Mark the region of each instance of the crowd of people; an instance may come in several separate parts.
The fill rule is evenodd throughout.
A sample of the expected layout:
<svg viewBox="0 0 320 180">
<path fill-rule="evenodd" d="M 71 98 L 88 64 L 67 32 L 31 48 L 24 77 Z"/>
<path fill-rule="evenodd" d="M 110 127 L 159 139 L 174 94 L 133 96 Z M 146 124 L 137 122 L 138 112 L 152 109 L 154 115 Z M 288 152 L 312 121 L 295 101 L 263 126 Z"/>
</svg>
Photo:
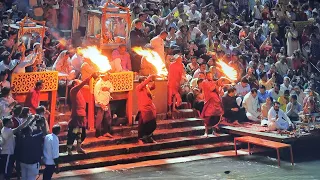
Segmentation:
<svg viewBox="0 0 320 180">
<path fill-rule="evenodd" d="M 129 45 L 124 44 L 113 50 L 109 58 L 112 68 L 111 72 L 133 71 L 140 75 L 139 82 L 136 91 L 138 98 L 139 144 L 154 142 L 152 134 L 156 127 L 156 108 L 152 101 L 153 97 L 152 91 L 155 87 L 155 68 L 145 59 L 131 50 L 132 47 L 142 47 L 151 49 L 159 54 L 168 70 L 168 114 L 174 112 L 184 102 L 189 103 L 205 120 L 205 137 L 209 135 L 209 129 L 222 121 L 237 126 L 244 122 L 253 122 L 266 126 L 271 130 L 290 130 L 294 128 L 294 123 L 300 121 L 306 114 L 316 118 L 320 110 L 319 98 L 320 76 L 320 29 L 319 3 L 315 1 L 299 0 L 284 1 L 278 0 L 197 0 L 171 1 L 115 0 L 120 6 L 130 7 L 132 26 L 129 35 Z M 71 110 L 71 119 L 68 126 L 67 153 L 72 156 L 72 147 L 75 140 L 77 141 L 76 152 L 85 153 L 81 146 L 86 137 L 86 103 L 80 90 L 92 78 L 99 79 L 94 88 L 95 106 L 95 125 L 97 138 L 104 137 L 112 138 L 112 117 L 110 103 L 113 86 L 109 80 L 109 73 L 97 74 L 99 67 L 92 61 L 81 54 L 81 48 L 86 47 L 85 38 L 88 10 L 97 8 L 107 2 L 96 0 L 80 0 L 79 12 L 81 21 L 78 30 L 83 38 L 65 37 L 61 30 L 69 26 L 73 16 L 68 10 L 74 1 L 45 0 L 41 2 L 4 0 L 0 4 L 0 85 L 1 89 L 0 114 L 2 124 L 1 137 L 0 176 L 5 179 L 10 179 L 14 165 L 17 173 L 21 170 L 22 179 L 35 179 L 39 171 L 42 155 L 45 163 L 44 179 L 50 179 L 58 164 L 60 126 L 53 126 L 52 134 L 48 134 L 47 116 L 49 112 L 40 103 L 39 95 L 44 82 L 39 81 L 29 93 L 23 105 L 16 102 L 10 92 L 10 81 L 12 74 L 33 72 L 47 70 L 55 70 L 68 75 L 68 80 L 72 80 L 69 89 L 69 103 Z M 18 40 L 17 36 L 18 32 L 9 26 L 22 20 L 27 14 L 35 20 L 46 20 L 47 31 L 41 45 L 39 33 L 32 33 Z M 226 74 L 218 65 L 217 60 L 222 60 L 237 71 L 237 80 L 228 79 Z M 58 87 L 68 86 L 61 81 Z M 309 21 L 302 27 L 298 24 Z M 41 9 L 46 12 L 41 14 Z"/>
</svg>

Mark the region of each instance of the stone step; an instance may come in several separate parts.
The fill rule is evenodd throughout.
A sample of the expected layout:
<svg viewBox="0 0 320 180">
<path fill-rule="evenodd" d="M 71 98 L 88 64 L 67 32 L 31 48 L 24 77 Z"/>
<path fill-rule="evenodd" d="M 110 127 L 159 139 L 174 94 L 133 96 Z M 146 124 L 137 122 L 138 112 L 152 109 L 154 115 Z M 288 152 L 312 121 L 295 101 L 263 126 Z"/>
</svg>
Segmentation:
<svg viewBox="0 0 320 180">
<path fill-rule="evenodd" d="M 145 152 L 140 152 L 136 153 L 119 155 L 104 157 L 100 157 L 88 159 L 69 162 L 60 164 L 61 171 L 65 171 L 83 169 L 94 168 L 99 167 L 110 166 L 118 164 L 124 164 L 152 160 L 170 158 L 178 157 L 182 157 L 199 154 L 230 150 L 234 148 L 233 142 L 220 142 L 218 143 L 210 144 L 194 145 L 177 148 L 172 148 L 155 151 Z"/>
<path fill-rule="evenodd" d="M 77 154 L 76 152 L 71 156 L 69 156 L 65 153 L 60 153 L 60 157 L 59 162 L 63 163 L 80 160 L 102 157 L 112 156 L 124 154 L 129 154 L 142 152 L 157 151 L 163 149 L 167 149 L 194 145 L 207 144 L 220 142 L 227 141 L 231 141 L 232 137 L 226 134 L 222 134 L 218 137 L 214 136 L 207 138 L 203 136 L 197 136 L 178 138 L 173 138 L 164 140 L 160 140 L 156 143 L 148 144 L 141 145 L 137 143 L 126 144 L 122 145 L 112 145 L 94 148 L 91 148 L 86 151 L 87 154 Z"/>
<path fill-rule="evenodd" d="M 197 110 L 193 109 L 178 109 L 178 111 L 176 112 L 172 112 L 172 119 L 177 119 L 190 118 L 199 117 L 199 114 Z"/>
<path fill-rule="evenodd" d="M 196 118 L 186 118 L 186 119 L 166 120 L 157 120 L 157 130 L 164 129 L 180 128 L 184 127 L 199 126 L 204 125 L 203 120 L 204 119 Z M 135 126 L 116 126 L 112 128 L 113 130 L 114 135 L 127 136 L 132 134 L 133 132 L 136 133 L 138 129 L 138 125 L 133 125 Z M 62 132 L 59 136 L 59 140 L 62 141 L 66 140 L 67 136 L 67 132 Z M 94 137 L 95 135 L 95 131 L 87 131 L 87 137 Z M 67 127 L 63 128 L 64 129 Z"/>
<path fill-rule="evenodd" d="M 153 136 L 155 140 L 165 139 L 181 137 L 196 136 L 205 134 L 204 133 L 204 126 L 196 126 L 194 127 L 177 128 L 169 129 L 163 129 L 157 130 L 154 132 L 154 136 Z M 109 138 L 100 138 L 90 137 L 85 140 L 82 145 L 83 148 L 90 148 L 109 145 L 122 144 L 134 143 L 137 142 L 137 134 L 129 136 L 113 136 L 115 137 L 111 139 Z M 60 152 L 65 152 L 66 150 L 66 142 L 62 141 L 60 145 Z"/>
<path fill-rule="evenodd" d="M 190 118 L 199 117 L 197 110 L 193 109 L 178 109 L 178 111 L 176 112 L 172 112 L 172 119 L 176 119 Z M 57 112 L 55 116 L 55 121 L 56 123 L 61 122 L 67 122 L 69 121 L 71 116 L 71 112 L 69 111 L 68 111 L 64 113 L 60 112 Z M 171 118 L 166 115 L 168 114 L 157 114 L 157 118 L 158 120 L 169 119 L 167 118 L 171 119 Z"/>
</svg>

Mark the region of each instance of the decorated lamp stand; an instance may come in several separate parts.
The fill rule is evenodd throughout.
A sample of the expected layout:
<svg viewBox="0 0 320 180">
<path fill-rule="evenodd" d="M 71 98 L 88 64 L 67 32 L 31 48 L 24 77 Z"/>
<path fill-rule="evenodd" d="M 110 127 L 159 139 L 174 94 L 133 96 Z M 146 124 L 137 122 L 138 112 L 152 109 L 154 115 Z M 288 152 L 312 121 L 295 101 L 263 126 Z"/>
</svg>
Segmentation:
<svg viewBox="0 0 320 180">
<path fill-rule="evenodd" d="M 127 44 L 128 42 L 129 32 L 131 27 L 131 23 L 130 14 L 129 8 L 120 6 L 110 0 L 108 0 L 104 6 L 99 10 L 88 10 L 88 27 L 86 37 L 88 41 L 99 45 L 101 50 L 108 49 L 113 49 L 117 48 L 121 44 Z"/>
<path fill-rule="evenodd" d="M 43 42 L 44 36 L 45 38 L 45 33 L 47 28 L 45 25 L 46 22 L 44 21 L 37 21 L 32 19 L 27 16 L 25 18 L 15 24 L 10 24 L 10 28 L 18 30 L 18 43 L 20 43 L 20 42 L 25 46 L 28 41 L 31 41 L 30 37 L 26 36 L 29 34 L 36 33 L 40 36 L 39 37 L 40 48 L 42 48 Z M 43 54 L 44 53 L 39 53 L 36 61 L 33 66 L 33 71 L 38 71 L 37 65 L 42 64 Z"/>
</svg>

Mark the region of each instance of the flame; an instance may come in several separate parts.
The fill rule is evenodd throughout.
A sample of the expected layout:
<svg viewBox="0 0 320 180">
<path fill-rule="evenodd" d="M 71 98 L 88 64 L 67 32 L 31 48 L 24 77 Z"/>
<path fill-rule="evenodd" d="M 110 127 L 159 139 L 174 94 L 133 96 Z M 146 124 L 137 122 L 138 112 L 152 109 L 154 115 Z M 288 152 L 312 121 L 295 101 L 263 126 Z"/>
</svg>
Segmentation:
<svg viewBox="0 0 320 180">
<path fill-rule="evenodd" d="M 232 67 L 227 64 L 223 61 L 222 60 L 218 60 L 217 64 L 221 67 L 219 68 L 221 72 L 225 74 L 227 77 L 228 78 L 233 81 L 237 80 L 237 71 Z"/>
<path fill-rule="evenodd" d="M 158 53 L 150 49 L 139 47 L 135 47 L 131 49 L 138 54 L 145 57 L 145 59 L 155 67 L 157 71 L 157 75 L 162 76 L 167 76 L 168 74 L 168 72 L 164 63 L 162 59 Z"/>
<path fill-rule="evenodd" d="M 112 69 L 108 59 L 106 56 L 102 55 L 100 51 L 94 46 L 89 46 L 87 47 L 82 49 L 78 49 L 82 54 L 84 58 L 88 58 L 89 59 L 95 64 L 99 67 L 100 71 L 100 72 L 104 73 Z"/>
</svg>

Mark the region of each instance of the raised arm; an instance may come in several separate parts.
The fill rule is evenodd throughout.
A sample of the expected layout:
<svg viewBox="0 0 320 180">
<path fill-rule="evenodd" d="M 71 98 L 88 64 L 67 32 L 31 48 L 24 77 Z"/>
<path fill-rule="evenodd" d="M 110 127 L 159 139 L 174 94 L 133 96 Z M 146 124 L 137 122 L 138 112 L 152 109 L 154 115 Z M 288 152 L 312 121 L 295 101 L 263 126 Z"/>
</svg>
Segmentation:
<svg viewBox="0 0 320 180">
<path fill-rule="evenodd" d="M 31 124 L 31 123 L 34 118 L 34 116 L 29 116 L 26 121 L 24 121 L 21 125 L 20 124 L 17 128 L 13 129 L 13 134 L 15 134 L 21 130 L 26 127 L 30 124 Z"/>
<path fill-rule="evenodd" d="M 155 77 L 155 75 L 150 75 L 150 76 L 136 87 L 138 91 L 140 91 L 145 87 L 146 87 L 147 84 L 152 81 Z"/>
</svg>

